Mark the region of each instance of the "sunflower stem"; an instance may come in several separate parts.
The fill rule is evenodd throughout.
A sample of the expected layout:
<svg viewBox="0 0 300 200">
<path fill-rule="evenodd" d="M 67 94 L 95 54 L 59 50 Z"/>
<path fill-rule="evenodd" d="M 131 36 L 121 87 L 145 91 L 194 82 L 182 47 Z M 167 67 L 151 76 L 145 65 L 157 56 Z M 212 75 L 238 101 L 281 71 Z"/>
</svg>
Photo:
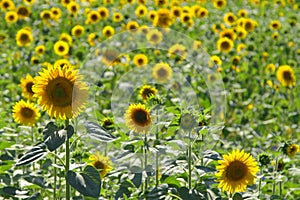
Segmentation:
<svg viewBox="0 0 300 200">
<path fill-rule="evenodd" d="M 70 143 L 69 138 L 70 137 L 66 136 L 66 147 L 65 151 L 66 155 L 65 160 L 66 158 L 65 163 L 65 177 L 67 177 L 67 174 L 69 170 L 70 164 Z M 70 200 L 70 186 L 68 182 L 66 180 L 66 200 Z M 66 128 L 69 124 L 69 121 L 68 118 L 65 122 Z"/>
<path fill-rule="evenodd" d="M 261 191 L 261 186 L 262 178 L 259 179 L 258 190 L 258 199 L 260 199 Z M 260 175 L 264 174 L 263 173 L 263 165 L 260 169 Z"/>
<path fill-rule="evenodd" d="M 57 170 L 55 166 L 54 169 L 54 186 L 53 195 L 53 199 L 56 200 L 56 195 L 57 181 Z M 56 165 L 57 164 L 57 160 L 56 156 L 54 156 L 54 164 Z M 55 155 L 57 152 L 55 149 L 55 151 Z"/>
<path fill-rule="evenodd" d="M 156 155 L 156 187 L 158 187 L 159 181 L 159 154 L 157 150 Z M 157 126 L 158 120 L 158 109 L 156 109 L 156 141 L 160 141 L 157 139 L 159 139 L 158 130 L 158 124 Z"/>
<path fill-rule="evenodd" d="M 190 191 L 192 188 L 192 183 L 191 176 L 192 178 L 191 163 L 191 159 L 192 155 L 191 157 L 192 150 L 191 141 L 191 137 L 190 133 L 191 134 L 189 130 L 189 136 L 188 151 L 188 187 Z"/>
<path fill-rule="evenodd" d="M 146 134 L 148 133 L 145 133 L 144 142 L 144 166 L 146 174 L 145 184 L 145 188 L 144 192 L 146 192 L 148 187 L 148 182 L 147 167 L 147 136 Z"/>
<path fill-rule="evenodd" d="M 278 167 L 278 158 L 276 158 L 274 170 L 273 178 L 274 180 L 272 190 L 272 195 L 275 195 L 276 189 L 276 184 L 277 172 L 276 174 Z"/>
</svg>

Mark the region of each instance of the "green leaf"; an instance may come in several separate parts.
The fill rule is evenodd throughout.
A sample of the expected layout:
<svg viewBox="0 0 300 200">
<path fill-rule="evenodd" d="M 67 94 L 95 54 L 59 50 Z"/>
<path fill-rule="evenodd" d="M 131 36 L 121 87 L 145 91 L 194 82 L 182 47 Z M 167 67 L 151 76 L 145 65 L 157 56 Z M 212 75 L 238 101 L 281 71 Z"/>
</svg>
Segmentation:
<svg viewBox="0 0 300 200">
<path fill-rule="evenodd" d="M 101 184 L 100 175 L 98 171 L 94 168 L 92 166 L 88 166 L 84 169 L 84 173 L 79 173 L 71 171 L 68 171 L 67 176 L 67 182 L 75 189 L 83 195 L 86 196 L 95 197 L 93 198 L 98 198 L 100 194 Z"/>
<path fill-rule="evenodd" d="M 41 143 L 35 146 L 27 152 L 20 158 L 16 164 L 16 166 L 28 165 L 29 164 L 33 162 L 35 162 L 41 159 L 45 156 L 47 155 L 46 146 L 44 143 Z"/>
<path fill-rule="evenodd" d="M 233 200 L 243 200 L 243 198 L 241 194 L 239 193 L 235 193 L 233 197 Z"/>
<path fill-rule="evenodd" d="M 174 187 L 180 188 L 181 184 L 180 186 L 180 181 L 178 181 L 174 176 L 170 176 L 168 177 L 162 182 L 165 183 L 171 186 L 176 186 Z"/>
<path fill-rule="evenodd" d="M 102 127 L 95 123 L 91 122 L 87 122 L 85 125 L 87 132 L 88 136 L 99 141 L 104 142 L 110 142 L 116 140 L 117 138 L 109 133 L 109 132 Z"/>
<path fill-rule="evenodd" d="M 8 148 L 12 146 L 12 145 L 16 143 L 12 142 L 4 141 L 6 142 L 0 142 L 0 151 L 6 148 Z"/>
</svg>

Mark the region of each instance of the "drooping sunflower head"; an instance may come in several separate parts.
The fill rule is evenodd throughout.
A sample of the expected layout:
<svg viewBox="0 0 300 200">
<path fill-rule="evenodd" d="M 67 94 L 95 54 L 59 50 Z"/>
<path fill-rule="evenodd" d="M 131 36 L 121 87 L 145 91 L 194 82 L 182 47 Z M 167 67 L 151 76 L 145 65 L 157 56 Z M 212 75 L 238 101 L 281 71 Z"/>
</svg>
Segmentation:
<svg viewBox="0 0 300 200">
<path fill-rule="evenodd" d="M 296 80 L 293 69 L 288 65 L 281 65 L 283 66 L 279 66 L 279 67 L 276 74 L 278 80 L 282 86 L 286 87 L 295 86 L 296 84 Z"/>
<path fill-rule="evenodd" d="M 155 96 L 157 92 L 157 89 L 153 87 L 152 87 L 149 85 L 145 85 L 140 89 L 139 94 L 140 96 L 145 102 L 149 97 L 154 96 Z"/>
<path fill-rule="evenodd" d="M 169 64 L 167 63 L 159 63 L 155 65 L 152 70 L 152 74 L 155 80 L 159 82 L 160 83 L 164 83 L 168 81 L 172 76 L 173 71 Z"/>
<path fill-rule="evenodd" d="M 100 174 L 100 178 L 102 179 L 113 169 L 112 167 L 112 163 L 109 157 L 103 155 L 98 152 L 94 155 L 91 155 L 88 159 L 92 161 L 88 164 L 94 167 L 98 170 Z"/>
<path fill-rule="evenodd" d="M 34 79 L 31 75 L 27 74 L 26 77 L 27 78 L 21 78 L 21 84 L 20 84 L 22 88 L 22 93 L 25 98 L 32 99 L 34 94 L 33 90 L 32 89 L 32 88 L 34 84 Z"/>
<path fill-rule="evenodd" d="M 29 126 L 34 126 L 40 116 L 40 113 L 35 104 L 28 102 L 29 101 L 25 102 L 24 100 L 21 100 L 15 104 L 13 108 L 13 117 L 15 121 L 17 123 Z"/>
<path fill-rule="evenodd" d="M 218 160 L 219 164 L 216 168 L 218 171 L 216 175 L 218 178 L 217 180 L 219 183 L 218 187 L 222 189 L 222 191 L 226 191 L 232 194 L 236 192 L 242 192 L 246 191 L 246 186 L 254 184 L 256 178 L 256 174 L 259 170 L 258 163 L 254 159 L 249 153 L 245 153 L 244 150 L 240 151 L 241 150 L 234 150 L 227 155 L 223 155 L 223 160 Z"/>
<path fill-rule="evenodd" d="M 71 68 L 65 66 L 61 68 L 60 66 L 51 66 L 39 73 L 39 76 L 35 77 L 34 85 L 32 89 L 34 93 L 34 97 L 38 97 L 38 104 L 48 113 L 51 118 L 53 117 L 61 119 L 70 119 L 78 116 L 84 107 L 87 101 L 88 97 L 88 87 L 85 83 L 81 81 L 82 77 L 78 73 L 78 71 Z"/>
<path fill-rule="evenodd" d="M 138 103 L 140 104 L 131 104 L 128 108 L 125 114 L 125 118 L 126 124 L 128 127 L 130 129 L 138 133 L 146 133 L 150 130 L 151 124 L 151 118 L 149 109 L 147 109 L 145 105 Z"/>
</svg>

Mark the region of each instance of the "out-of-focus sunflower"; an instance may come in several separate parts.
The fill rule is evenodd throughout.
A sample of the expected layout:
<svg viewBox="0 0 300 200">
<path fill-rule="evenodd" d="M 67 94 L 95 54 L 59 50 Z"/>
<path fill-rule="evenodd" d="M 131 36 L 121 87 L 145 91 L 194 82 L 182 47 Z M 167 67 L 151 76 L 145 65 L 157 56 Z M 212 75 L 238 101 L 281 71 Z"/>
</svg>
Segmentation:
<svg viewBox="0 0 300 200">
<path fill-rule="evenodd" d="M 148 10 L 146 6 L 144 5 L 140 5 L 136 8 L 135 13 L 135 15 L 138 17 L 145 17 L 147 14 Z"/>
<path fill-rule="evenodd" d="M 163 34 L 159 31 L 156 29 L 152 30 L 151 30 L 147 33 L 146 38 L 148 42 L 149 40 L 149 43 L 154 44 L 158 44 L 162 41 L 163 37 Z"/>
<path fill-rule="evenodd" d="M 115 32 L 114 28 L 111 26 L 105 26 L 102 31 L 102 34 L 107 38 L 109 38 L 113 36 Z"/>
<path fill-rule="evenodd" d="M 100 15 L 100 19 L 103 20 L 109 17 L 109 10 L 105 7 L 100 7 L 99 6 L 98 11 Z"/>
<path fill-rule="evenodd" d="M 229 53 L 232 49 L 234 45 L 233 41 L 226 37 L 222 38 L 220 38 L 217 42 L 217 47 L 220 52 L 222 52 Z"/>
<path fill-rule="evenodd" d="M 222 31 L 219 33 L 220 38 L 222 38 L 226 37 L 233 41 L 236 39 L 236 34 L 233 29 L 226 29 Z"/>
<path fill-rule="evenodd" d="M 227 155 L 223 155 L 223 160 L 219 160 L 218 163 L 221 164 L 215 168 L 219 171 L 216 175 L 218 178 L 217 180 L 219 183 L 218 187 L 222 189 L 222 191 L 226 191 L 232 194 L 236 192 L 246 192 L 246 186 L 254 184 L 256 179 L 256 174 L 259 170 L 258 163 L 254 159 L 249 153 L 245 153 L 244 150 L 240 151 L 241 150 L 234 150 Z"/>
<path fill-rule="evenodd" d="M 181 23 L 189 27 L 192 27 L 194 25 L 194 21 L 191 14 L 189 13 L 182 13 L 180 19 Z"/>
<path fill-rule="evenodd" d="M 79 4 L 74 1 L 70 2 L 67 6 L 67 9 L 70 14 L 77 15 L 78 12 L 80 7 Z"/>
<path fill-rule="evenodd" d="M 30 13 L 29 7 L 28 9 L 26 6 L 19 6 L 17 9 L 17 13 L 19 18 L 22 19 L 29 17 Z"/>
<path fill-rule="evenodd" d="M 139 133 L 146 133 L 150 130 L 151 126 L 151 118 L 149 109 L 147 109 L 145 105 L 141 104 L 131 104 L 127 110 L 125 114 L 125 117 L 126 125 L 132 130 Z"/>
<path fill-rule="evenodd" d="M 9 0 L 1 0 L 0 3 L 0 8 L 5 11 L 15 10 L 13 9 L 15 9 L 15 5 L 13 1 Z"/>
<path fill-rule="evenodd" d="M 244 29 L 248 32 L 250 32 L 254 31 L 255 27 L 257 26 L 257 22 L 252 19 L 248 18 L 242 20 L 242 25 Z"/>
<path fill-rule="evenodd" d="M 32 5 L 34 2 L 34 0 L 23 0 L 25 4 Z"/>
<path fill-rule="evenodd" d="M 137 66 L 140 67 L 148 64 L 148 57 L 144 54 L 136 54 L 133 59 L 133 63 Z"/>
<path fill-rule="evenodd" d="M 34 97 L 38 97 L 38 104 L 48 113 L 51 118 L 63 119 L 63 120 L 72 118 L 78 116 L 85 106 L 88 96 L 88 86 L 82 81 L 82 76 L 79 75 L 77 70 L 74 70 L 73 68 L 53 66 L 47 69 L 43 69 L 43 71 L 39 72 L 39 76 L 35 77 L 34 85 L 32 89 L 34 93 Z"/>
<path fill-rule="evenodd" d="M 60 40 L 65 42 L 69 44 L 69 46 L 71 46 L 73 42 L 73 40 L 71 36 L 69 34 L 65 33 L 61 33 L 59 39 Z"/>
<path fill-rule="evenodd" d="M 113 169 L 112 167 L 112 163 L 109 157 L 103 155 L 98 152 L 95 154 L 90 156 L 88 159 L 92 161 L 88 164 L 94 167 L 98 170 L 100 174 L 100 178 L 102 179 Z"/>
<path fill-rule="evenodd" d="M 51 11 L 49 10 L 43 10 L 40 14 L 40 18 L 44 21 L 42 22 L 47 22 L 47 21 L 52 19 L 53 17 L 53 15 Z"/>
<path fill-rule="evenodd" d="M 290 157 L 294 157 L 297 152 L 299 152 L 299 145 L 293 143 L 289 145 L 288 145 L 286 149 L 286 154 Z"/>
<path fill-rule="evenodd" d="M 44 45 L 39 45 L 35 47 L 35 53 L 40 56 L 44 55 L 46 49 Z"/>
<path fill-rule="evenodd" d="M 90 33 L 88 36 L 88 41 L 90 45 L 91 46 L 95 46 L 96 45 L 95 41 L 96 37 L 97 37 L 95 33 Z"/>
<path fill-rule="evenodd" d="M 32 32 L 31 31 L 24 28 L 22 29 L 21 29 L 17 32 L 16 37 L 16 41 L 18 46 L 23 46 L 21 47 L 29 45 L 33 40 Z"/>
<path fill-rule="evenodd" d="M 265 70 L 267 74 L 268 73 L 274 73 L 276 68 L 276 66 L 272 63 L 271 63 L 267 65 Z"/>
<path fill-rule="evenodd" d="M 164 6 L 168 5 L 169 1 L 170 0 L 154 0 L 155 6 Z"/>
<path fill-rule="evenodd" d="M 119 55 L 116 51 L 112 50 L 107 50 L 103 52 L 101 62 L 103 62 L 105 65 L 109 66 L 113 66 L 118 60 Z"/>
<path fill-rule="evenodd" d="M 77 25 L 73 27 L 71 31 L 71 32 L 73 36 L 78 37 L 82 36 L 84 32 L 84 27 L 80 25 Z"/>
<path fill-rule="evenodd" d="M 242 27 L 240 26 L 236 26 L 238 27 L 234 27 L 236 28 L 234 29 L 236 33 L 237 37 L 237 38 L 241 39 L 245 39 L 247 35 L 247 31 Z"/>
<path fill-rule="evenodd" d="M 6 11 L 5 17 L 5 21 L 8 23 L 14 23 L 18 21 L 18 14 L 14 11 L 8 11 L 7 13 Z"/>
<path fill-rule="evenodd" d="M 295 86 L 296 84 L 296 77 L 295 77 L 293 69 L 288 65 L 281 65 L 283 66 L 279 66 L 279 67 L 276 74 L 277 78 L 281 85 L 286 87 Z"/>
<path fill-rule="evenodd" d="M 90 11 L 87 15 L 87 19 L 86 24 L 91 24 L 89 23 L 93 24 L 97 23 L 100 19 L 100 15 L 98 11 L 95 11 L 94 10 Z"/>
<path fill-rule="evenodd" d="M 214 55 L 210 57 L 211 63 L 212 61 L 212 66 L 217 65 L 220 67 L 222 64 L 222 60 L 220 59 L 221 58 L 215 55 Z"/>
<path fill-rule="evenodd" d="M 151 10 L 150 12 L 149 10 L 148 17 L 151 21 L 155 21 L 153 20 L 155 19 L 157 15 L 157 11 L 153 10 Z"/>
<path fill-rule="evenodd" d="M 126 25 L 126 29 L 131 32 L 134 33 L 136 33 L 138 31 L 139 25 L 136 21 L 129 21 Z"/>
<path fill-rule="evenodd" d="M 30 126 L 34 126 L 40 116 L 40 113 L 35 104 L 28 102 L 29 101 L 25 102 L 24 100 L 21 100 L 15 104 L 13 108 L 13 117 L 15 121 L 16 122 L 20 124 Z"/>
<path fill-rule="evenodd" d="M 59 55 L 60 56 L 64 56 L 68 54 L 69 52 L 69 47 L 68 43 L 67 43 L 63 41 L 58 41 L 54 44 L 54 48 L 53 46 L 55 54 Z"/>
<path fill-rule="evenodd" d="M 180 56 L 183 60 L 186 57 L 187 51 L 186 47 L 180 44 L 174 44 L 174 45 L 170 47 L 168 51 L 168 55 L 172 58 L 173 57 Z"/>
<path fill-rule="evenodd" d="M 150 30 L 149 26 L 145 25 L 143 25 L 139 28 L 139 32 L 140 31 L 145 34 L 147 34 Z"/>
<path fill-rule="evenodd" d="M 52 13 L 52 17 L 54 21 L 58 21 L 60 18 L 62 14 L 62 12 L 60 8 L 56 7 L 52 7 L 50 11 Z"/>
<path fill-rule="evenodd" d="M 152 70 L 152 74 L 155 80 L 160 83 L 164 83 L 168 81 L 169 81 L 172 76 L 173 71 L 169 64 L 165 63 L 157 63 L 153 68 Z"/>
<path fill-rule="evenodd" d="M 69 4 L 74 0 L 61 0 L 62 5 L 65 7 L 69 6 L 67 5 Z"/>
<path fill-rule="evenodd" d="M 32 57 L 31 58 L 31 62 L 34 66 L 35 65 L 39 64 L 40 61 L 38 57 L 34 56 Z"/>
<path fill-rule="evenodd" d="M 153 26 L 157 26 L 161 27 L 166 28 L 170 27 L 173 23 L 173 19 L 171 14 L 169 10 L 167 9 L 159 9 L 157 12 L 153 21 Z"/>
<path fill-rule="evenodd" d="M 208 14 L 209 13 L 207 9 L 202 7 L 197 11 L 195 16 L 198 18 L 205 18 Z"/>
<path fill-rule="evenodd" d="M 172 8 L 171 6 L 171 12 L 170 10 L 172 17 L 179 18 L 180 18 L 182 11 L 181 7 L 177 6 L 173 6 Z"/>
<path fill-rule="evenodd" d="M 73 65 L 66 59 L 59 59 L 55 61 L 53 65 L 54 67 L 58 67 L 62 68 L 65 67 L 69 68 L 73 68 Z"/>
<path fill-rule="evenodd" d="M 113 14 L 112 18 L 114 22 L 121 22 L 124 18 L 122 14 L 123 13 L 117 12 L 113 13 Z"/>
<path fill-rule="evenodd" d="M 31 75 L 27 74 L 25 78 L 21 78 L 20 83 L 21 88 L 22 86 L 22 93 L 24 97 L 28 99 L 32 99 L 34 94 L 33 89 L 32 91 L 32 87 L 34 84 L 34 79 Z"/>
<path fill-rule="evenodd" d="M 213 0 L 213 6 L 218 9 L 220 9 L 226 6 L 227 3 L 226 0 Z"/>
<path fill-rule="evenodd" d="M 275 20 L 271 22 L 269 26 L 270 26 L 271 29 L 276 30 L 280 29 L 281 28 L 281 24 L 280 21 L 276 20 Z"/>
<path fill-rule="evenodd" d="M 244 9 L 242 9 L 238 11 L 238 16 L 245 18 L 248 16 L 248 12 Z"/>
<path fill-rule="evenodd" d="M 139 95 L 145 102 L 149 97 L 154 96 L 155 96 L 157 92 L 157 89 L 149 85 L 144 85 L 141 89 L 140 88 Z"/>
<path fill-rule="evenodd" d="M 236 21 L 236 16 L 231 12 L 225 14 L 223 19 L 226 24 L 230 26 L 232 26 Z"/>
</svg>

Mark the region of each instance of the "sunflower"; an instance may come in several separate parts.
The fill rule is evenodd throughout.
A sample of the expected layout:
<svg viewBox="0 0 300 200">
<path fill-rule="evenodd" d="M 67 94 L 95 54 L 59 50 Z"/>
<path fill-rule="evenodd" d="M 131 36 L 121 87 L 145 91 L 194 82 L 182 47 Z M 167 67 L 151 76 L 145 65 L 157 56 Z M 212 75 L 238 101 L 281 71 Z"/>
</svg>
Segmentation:
<svg viewBox="0 0 300 200">
<path fill-rule="evenodd" d="M 49 10 L 43 10 L 40 14 L 40 18 L 45 22 L 53 18 L 53 15 L 51 11 Z"/>
<path fill-rule="evenodd" d="M 173 6 L 172 8 L 171 6 L 171 12 L 170 10 L 172 17 L 179 18 L 180 18 L 182 11 L 181 7 L 177 6 Z"/>
<path fill-rule="evenodd" d="M 151 126 L 151 120 L 149 108 L 148 110 L 145 105 L 141 104 L 131 104 L 127 110 L 125 114 L 125 117 L 126 125 L 132 130 L 139 133 L 145 133 L 149 131 Z"/>
<path fill-rule="evenodd" d="M 51 118 L 53 117 L 63 119 L 70 119 L 74 117 L 78 116 L 84 107 L 87 101 L 88 95 L 88 86 L 80 80 L 83 78 L 79 75 L 78 76 L 78 71 L 72 68 L 64 67 L 54 66 L 47 69 L 43 69 L 35 79 L 33 88 L 34 96 L 38 98 L 38 104 L 45 110 L 46 110 Z"/>
<path fill-rule="evenodd" d="M 157 11 L 153 10 L 151 10 L 150 12 L 149 10 L 148 17 L 151 21 L 155 21 L 153 20 L 155 19 L 157 15 Z"/>
<path fill-rule="evenodd" d="M 98 10 L 98 11 L 100 15 L 100 19 L 103 20 L 107 18 L 108 18 L 109 14 L 109 10 L 107 8 L 103 7 L 99 7 Z"/>
<path fill-rule="evenodd" d="M 236 39 L 236 34 L 233 29 L 226 29 L 222 31 L 219 33 L 220 38 L 222 38 L 226 37 L 231 40 L 232 40 L 232 41 Z"/>
<path fill-rule="evenodd" d="M 167 9 L 159 9 L 157 12 L 157 14 L 154 19 L 153 22 L 153 26 L 157 26 L 165 28 L 167 28 L 173 24 L 173 21 L 172 16 L 169 10 Z"/>
<path fill-rule="evenodd" d="M 31 56 L 31 62 L 34 66 L 35 65 L 39 64 L 40 61 L 39 60 L 37 57 L 33 56 L 32 58 Z"/>
<path fill-rule="evenodd" d="M 247 18 L 242 21 L 243 27 L 247 32 L 252 32 L 255 28 L 257 24 L 255 21 L 249 18 Z"/>
<path fill-rule="evenodd" d="M 163 34 L 159 31 L 155 29 L 150 31 L 149 31 L 146 36 L 147 41 L 149 41 L 149 43 L 154 44 L 158 44 L 162 41 L 163 37 Z"/>
<path fill-rule="evenodd" d="M 224 38 L 220 38 L 217 42 L 217 47 L 219 51 L 227 53 L 231 51 L 234 45 L 233 41 L 226 37 Z"/>
<path fill-rule="evenodd" d="M 100 178 L 102 179 L 113 169 L 112 167 L 112 163 L 109 157 L 103 155 L 97 152 L 95 155 L 91 155 L 88 160 L 93 161 L 88 164 L 94 167 L 98 170 L 100 174 Z"/>
<path fill-rule="evenodd" d="M 13 1 L 9 0 L 1 0 L 0 3 L 0 8 L 5 11 L 13 10 L 15 9 L 15 5 Z"/>
<path fill-rule="evenodd" d="M 194 50 L 201 49 L 202 46 L 202 42 L 198 40 L 194 40 L 193 44 L 193 48 Z"/>
<path fill-rule="evenodd" d="M 16 41 L 18 46 L 26 46 L 30 44 L 33 40 L 33 37 L 31 31 L 24 28 L 20 30 L 19 30 L 16 35 Z"/>
<path fill-rule="evenodd" d="M 59 55 L 60 56 L 64 56 L 68 54 L 69 52 L 69 47 L 68 43 L 67 43 L 63 41 L 58 41 L 54 44 L 54 48 L 53 46 L 55 54 Z"/>
<path fill-rule="evenodd" d="M 34 104 L 29 102 L 25 102 L 24 100 L 21 100 L 15 104 L 13 108 L 13 117 L 15 121 L 17 123 L 29 126 L 34 126 L 40 116 L 40 112 L 39 111 Z"/>
<path fill-rule="evenodd" d="M 58 67 L 62 68 L 65 67 L 69 68 L 73 68 L 72 64 L 66 59 L 59 59 L 55 61 L 53 65 L 54 67 Z"/>
<path fill-rule="evenodd" d="M 240 59 L 240 56 L 235 56 L 233 57 L 232 58 L 232 64 L 234 65 L 238 65 L 240 61 L 241 57 Z"/>
<path fill-rule="evenodd" d="M 238 11 L 238 16 L 245 18 L 248 16 L 248 12 L 244 9 L 242 9 Z"/>
<path fill-rule="evenodd" d="M 139 25 L 136 21 L 129 21 L 126 25 L 126 29 L 132 33 L 136 33 L 138 31 Z"/>
<path fill-rule="evenodd" d="M 113 36 L 115 32 L 114 28 L 111 26 L 105 26 L 102 31 L 102 34 L 107 38 L 109 38 Z"/>
<path fill-rule="evenodd" d="M 180 56 L 183 60 L 186 57 L 187 51 L 186 47 L 180 44 L 176 44 L 172 46 L 171 46 L 168 51 L 169 56 L 171 57 L 176 56 Z"/>
<path fill-rule="evenodd" d="M 145 34 L 147 34 L 148 33 L 150 29 L 149 26 L 145 25 L 143 25 L 139 28 L 139 32 L 140 31 Z"/>
<path fill-rule="evenodd" d="M 276 30 L 280 29 L 281 27 L 281 23 L 277 20 L 275 20 L 271 22 L 269 26 L 270 26 L 271 29 Z"/>
<path fill-rule="evenodd" d="M 74 0 L 61 0 L 62 5 L 66 7 L 69 5 L 67 4 L 69 4 Z"/>
<path fill-rule="evenodd" d="M 291 145 L 287 146 L 286 150 L 286 154 L 290 157 L 294 157 L 297 152 L 299 152 L 299 146 L 296 144 L 289 144 Z"/>
<path fill-rule="evenodd" d="M 170 68 L 169 64 L 165 63 L 159 63 L 155 65 L 152 70 L 152 74 L 155 80 L 161 83 L 167 82 L 172 76 L 173 71 L 171 67 Z"/>
<path fill-rule="evenodd" d="M 22 93 L 25 98 L 32 99 L 34 94 L 33 90 L 32 92 L 32 87 L 34 84 L 34 79 L 31 75 L 27 74 L 25 78 L 21 78 L 20 82 L 21 82 L 20 86 L 22 87 Z"/>
<path fill-rule="evenodd" d="M 166 6 L 168 4 L 168 0 L 154 0 L 155 6 Z"/>
<path fill-rule="evenodd" d="M 22 19 L 29 17 L 30 13 L 30 11 L 27 7 L 23 6 L 21 6 L 17 8 L 17 13 L 19 18 Z"/>
<path fill-rule="evenodd" d="M 122 14 L 123 13 L 117 12 L 115 12 L 112 17 L 113 18 L 113 22 L 121 22 L 124 18 Z"/>
<path fill-rule="evenodd" d="M 149 85 L 145 85 L 140 89 L 139 94 L 139 95 L 145 102 L 149 97 L 154 96 L 155 96 L 157 92 L 157 89 L 153 87 L 152 87 Z"/>
<path fill-rule="evenodd" d="M 213 6 L 218 9 L 220 9 L 226 6 L 226 0 L 213 0 Z"/>
<path fill-rule="evenodd" d="M 34 2 L 34 0 L 22 0 L 26 3 L 24 4 L 32 5 Z"/>
<path fill-rule="evenodd" d="M 80 37 L 84 32 L 84 27 L 80 25 L 77 25 L 73 27 L 71 31 L 72 35 L 76 37 Z"/>
<path fill-rule="evenodd" d="M 222 64 L 222 60 L 220 59 L 221 58 L 215 55 L 214 55 L 210 57 L 210 59 L 213 64 L 212 66 L 215 64 L 219 66 L 223 65 Z"/>
<path fill-rule="evenodd" d="M 46 50 L 44 45 L 39 45 L 35 47 L 35 53 L 41 56 L 44 55 L 45 51 Z"/>
<path fill-rule="evenodd" d="M 61 41 L 63 41 L 67 43 L 71 46 L 73 42 L 73 40 L 71 36 L 69 34 L 65 33 L 61 33 L 59 39 Z"/>
<path fill-rule="evenodd" d="M 60 8 L 54 7 L 53 6 L 50 10 L 51 14 L 52 12 L 52 17 L 54 21 L 58 21 L 60 18 L 62 14 L 62 10 L 61 12 Z"/>
<path fill-rule="evenodd" d="M 79 4 L 73 1 L 71 2 L 67 5 L 67 9 L 70 14 L 77 15 L 77 14 L 79 10 L 79 6 L 80 8 Z"/>
<path fill-rule="evenodd" d="M 119 55 L 118 53 L 113 50 L 105 50 L 107 51 L 103 52 L 101 61 L 106 65 L 108 66 L 112 66 L 115 62 L 117 62 Z"/>
<path fill-rule="evenodd" d="M 265 70 L 267 74 L 268 73 L 274 73 L 276 68 L 276 66 L 272 63 L 267 65 Z"/>
<path fill-rule="evenodd" d="M 146 55 L 142 54 L 136 54 L 133 59 L 134 64 L 139 67 L 146 65 L 148 62 L 148 57 Z"/>
<path fill-rule="evenodd" d="M 237 38 L 241 39 L 245 39 L 247 35 L 247 32 L 243 27 L 239 26 L 235 28 L 235 33 L 236 31 Z"/>
<path fill-rule="evenodd" d="M 240 151 L 241 150 L 234 150 L 227 155 L 223 155 L 223 160 L 219 160 L 218 163 L 221 164 L 215 168 L 219 171 L 216 175 L 218 177 L 217 181 L 220 182 L 218 186 L 220 188 L 222 188 L 222 191 L 227 191 L 232 194 L 236 192 L 242 192 L 246 191 L 246 186 L 254 184 L 256 178 L 256 174 L 259 170 L 258 163 L 254 159 L 249 153 L 245 153 L 244 150 Z"/>
<path fill-rule="evenodd" d="M 195 16 L 199 18 L 203 18 L 207 16 L 208 14 L 208 10 L 205 8 L 202 7 L 197 11 Z"/>
<path fill-rule="evenodd" d="M 297 85 L 296 84 L 296 80 L 293 69 L 288 65 L 281 65 L 283 66 L 279 66 L 279 67 L 276 74 L 277 78 L 281 84 L 282 85 L 286 87 L 293 86 Z"/>
<path fill-rule="evenodd" d="M 236 16 L 231 12 L 225 14 L 223 19 L 226 24 L 230 26 L 231 26 L 235 23 L 236 19 Z"/>
<path fill-rule="evenodd" d="M 101 126 L 107 130 L 109 130 L 113 129 L 114 125 L 114 119 L 109 117 L 106 117 L 102 120 L 101 125 Z"/>
<path fill-rule="evenodd" d="M 8 11 L 5 15 L 5 21 L 8 23 L 14 23 L 18 21 L 18 14 L 14 11 Z"/>
<path fill-rule="evenodd" d="M 138 17 L 142 17 L 146 16 L 148 11 L 146 6 L 144 5 L 140 5 L 136 8 L 135 13 L 135 15 Z"/>
<path fill-rule="evenodd" d="M 189 13 L 183 13 L 180 18 L 181 23 L 187 25 L 188 27 L 192 27 L 194 25 L 194 21 L 191 14 Z"/>
<path fill-rule="evenodd" d="M 87 21 L 88 25 L 90 23 L 94 24 L 98 22 L 100 20 L 100 16 L 99 12 L 95 11 L 90 11 L 87 15 Z"/>
<path fill-rule="evenodd" d="M 88 36 L 88 41 L 90 45 L 91 46 L 95 46 L 96 45 L 95 41 L 96 37 L 97 37 L 95 33 L 90 33 Z"/>
</svg>

